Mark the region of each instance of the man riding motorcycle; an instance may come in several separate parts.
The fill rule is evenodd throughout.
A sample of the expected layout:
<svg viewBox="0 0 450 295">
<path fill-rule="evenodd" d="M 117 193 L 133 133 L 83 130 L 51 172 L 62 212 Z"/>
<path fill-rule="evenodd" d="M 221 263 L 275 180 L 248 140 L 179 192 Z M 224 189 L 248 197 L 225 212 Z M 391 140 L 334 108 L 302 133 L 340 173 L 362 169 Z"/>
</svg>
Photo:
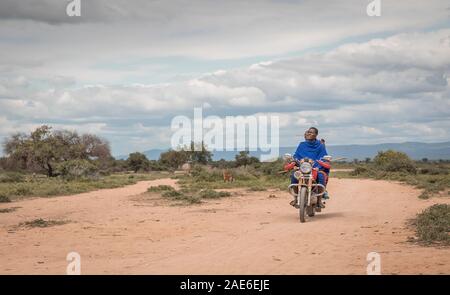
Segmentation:
<svg viewBox="0 0 450 295">
<path fill-rule="evenodd" d="M 321 141 L 317 140 L 318 133 L 318 129 L 315 127 L 311 127 L 304 133 L 305 141 L 299 144 L 295 153 L 293 156 L 295 160 L 300 160 L 304 158 L 308 158 L 314 160 L 313 168 L 315 168 L 313 172 L 316 176 L 316 181 L 324 186 L 326 186 L 328 179 L 329 170 L 331 167 L 329 161 L 324 160 L 323 157 L 328 155 L 324 144 L 321 143 Z M 295 162 L 293 162 L 285 165 L 285 171 L 289 171 L 293 169 L 295 165 Z M 298 183 L 298 179 L 295 178 L 293 174 L 291 176 L 291 184 Z M 293 200 L 290 204 L 295 206 L 297 200 Z M 324 208 L 324 205 L 320 202 L 317 206 Z M 324 199 L 328 199 L 327 192 L 323 196 Z"/>
</svg>

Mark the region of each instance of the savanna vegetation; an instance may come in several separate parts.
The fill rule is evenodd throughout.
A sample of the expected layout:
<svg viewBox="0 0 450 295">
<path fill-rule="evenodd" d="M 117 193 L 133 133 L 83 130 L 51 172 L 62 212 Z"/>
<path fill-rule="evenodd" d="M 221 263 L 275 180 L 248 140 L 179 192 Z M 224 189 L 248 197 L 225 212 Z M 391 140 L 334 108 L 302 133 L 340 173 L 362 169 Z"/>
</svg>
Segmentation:
<svg viewBox="0 0 450 295">
<path fill-rule="evenodd" d="M 74 194 L 102 188 L 113 188 L 135 183 L 139 181 L 165 177 L 170 173 L 180 169 L 184 165 L 188 165 L 190 172 L 189 176 L 180 176 L 184 194 L 188 191 L 192 193 L 204 183 L 206 189 L 222 186 L 222 169 L 231 169 L 237 181 L 224 186 L 277 187 L 279 178 L 268 181 L 275 168 L 274 164 L 260 163 L 258 158 L 252 157 L 245 151 L 239 153 L 234 161 L 212 161 L 212 154 L 203 143 L 196 143 L 174 150 L 169 150 L 161 154 L 159 160 L 149 160 L 144 154 L 137 152 L 130 154 L 126 160 L 112 158 L 108 141 L 92 134 L 79 134 L 75 131 L 65 130 L 54 130 L 51 126 L 44 125 L 27 134 L 23 133 L 13 134 L 3 142 L 4 157 L 0 158 L 0 202 L 8 202 L 32 196 L 50 196 Z M 203 198 L 207 198 L 204 192 L 197 191 Z"/>
<path fill-rule="evenodd" d="M 417 241 L 423 244 L 428 245 L 439 245 L 450 246 L 450 205 L 446 204 L 436 204 L 422 211 L 413 221 L 413 225 L 415 225 L 418 240 Z"/>
<path fill-rule="evenodd" d="M 182 204 L 194 204 L 202 202 L 202 200 L 229 197 L 233 194 L 222 189 L 241 188 L 246 188 L 250 191 L 264 191 L 269 188 L 280 189 L 285 189 L 288 184 L 288 178 L 279 173 L 283 166 L 283 161 L 280 159 L 274 162 L 266 163 L 260 162 L 258 158 L 250 156 L 249 151 L 242 151 L 235 156 L 235 160 L 231 161 L 220 160 L 218 161 L 198 161 L 206 157 L 186 158 L 190 165 L 188 173 L 176 175 L 180 189 L 176 190 L 171 187 L 163 186 L 149 188 L 149 193 L 159 193 L 161 196 L 170 200 L 178 201 Z M 233 182 L 224 181 L 223 175 L 224 171 L 232 174 L 234 178 Z M 177 153 L 186 153 L 183 151 L 170 151 L 170 155 L 178 158 Z M 165 157 L 162 154 L 161 158 Z"/>
<path fill-rule="evenodd" d="M 344 172 L 333 172 L 333 176 L 337 177 L 358 178 L 369 178 L 399 181 L 416 187 L 422 189 L 422 193 L 419 197 L 425 199 L 437 194 L 445 194 L 450 189 L 450 162 L 446 161 L 429 161 L 427 158 L 420 161 L 413 161 L 404 153 L 391 150 L 379 152 L 372 160 L 358 161 L 351 164 L 352 171 Z"/>
<path fill-rule="evenodd" d="M 151 187 L 148 189 L 148 193 L 156 193 L 161 195 L 162 197 L 172 201 L 179 201 L 180 204 L 196 204 L 201 203 L 203 199 L 217 199 L 232 196 L 232 193 L 225 191 L 217 191 L 209 188 L 203 189 L 194 188 L 190 187 L 184 187 L 179 190 L 177 190 L 170 186 L 164 185 L 159 185 L 161 186 Z"/>
<path fill-rule="evenodd" d="M 334 177 L 367 178 L 381 179 L 397 181 L 414 186 L 422 190 L 418 198 L 427 199 L 432 196 L 449 196 L 450 180 L 450 162 L 441 160 L 439 161 L 431 161 L 425 158 L 420 161 L 413 161 L 404 153 L 391 150 L 379 152 L 373 159 L 366 159 L 363 161 L 354 161 L 351 163 L 346 163 L 346 168 L 352 168 L 352 170 L 347 172 L 333 172 Z M 414 219 L 413 224 L 415 226 L 417 235 L 417 242 L 426 245 L 442 245 L 446 246 L 450 245 L 450 206 L 446 204 L 435 204 L 422 212 Z"/>
<path fill-rule="evenodd" d="M 178 176 L 181 187 L 198 188 L 221 189 L 240 187 L 243 188 L 251 188 L 254 190 L 264 190 L 269 188 L 280 189 L 286 189 L 289 181 L 287 176 L 279 173 L 283 166 L 283 161 L 280 159 L 274 162 L 254 162 L 249 165 L 239 165 L 237 161 L 231 161 L 226 164 L 220 161 L 207 166 L 201 165 L 194 165 L 189 175 L 184 175 Z M 234 176 L 234 181 L 230 182 L 225 182 L 223 178 L 223 170 L 230 172 Z"/>
<path fill-rule="evenodd" d="M 235 187 L 242 187 L 252 191 L 260 191 L 272 188 L 285 189 L 289 181 L 287 176 L 279 173 L 284 163 L 280 158 L 275 162 L 261 163 L 258 158 L 250 156 L 249 151 L 242 151 L 231 161 L 222 160 L 212 161 L 212 154 L 203 143 L 194 144 L 175 150 L 169 150 L 161 154 L 159 160 L 149 160 L 144 154 L 137 152 L 130 154 L 126 160 L 112 158 L 108 141 L 92 134 L 79 134 L 75 131 L 55 130 L 45 124 L 29 134 L 19 133 L 12 135 L 3 142 L 4 157 L 0 159 L 0 202 L 5 202 L 29 196 L 48 196 L 78 193 L 101 188 L 112 188 L 134 183 L 140 180 L 157 178 L 180 169 L 185 164 L 189 173 L 176 176 L 184 189 L 223 189 Z M 420 198 L 427 198 L 431 195 L 447 191 L 450 183 L 449 162 L 424 159 L 420 161 L 412 161 L 406 154 L 395 151 L 382 151 L 373 158 L 334 163 L 332 167 L 352 169 L 345 172 L 331 172 L 335 177 L 363 177 L 401 181 L 424 190 Z M 234 182 L 223 182 L 223 170 L 233 174 Z"/>
<path fill-rule="evenodd" d="M 141 180 L 147 180 L 170 176 L 177 178 L 180 189 L 177 190 L 169 186 L 162 186 L 149 189 L 148 193 L 161 195 L 161 197 L 186 204 L 195 204 L 207 199 L 229 197 L 234 194 L 223 190 L 234 188 L 244 188 L 248 191 L 264 191 L 270 189 L 286 189 L 289 183 L 289 176 L 280 173 L 283 166 L 283 160 L 279 159 L 273 162 L 260 162 L 258 158 L 250 156 L 249 151 L 242 151 L 231 161 L 222 160 L 212 161 L 212 154 L 202 142 L 162 153 L 158 160 L 149 160 L 144 154 L 137 152 L 130 154 L 127 159 L 115 159 L 111 154 L 109 142 L 93 134 L 79 134 L 75 131 L 61 130 L 54 130 L 49 126 L 44 125 L 27 134 L 21 133 L 13 134 L 3 142 L 4 157 L 0 158 L 0 204 L 31 196 L 38 197 L 74 194 L 102 188 L 113 188 L 135 183 Z M 419 198 L 428 198 L 433 195 L 448 196 L 450 184 L 450 161 L 432 161 L 425 159 L 415 162 L 402 152 L 389 150 L 379 152 L 373 159 L 355 160 L 348 162 L 334 162 L 333 169 L 346 167 L 347 171 L 332 171 L 332 177 L 361 178 L 372 178 L 398 181 L 418 187 L 423 191 Z M 419 239 L 425 243 L 434 243 L 449 244 L 449 205 L 436 205 L 419 214 L 415 222 Z M 52 225 L 44 221 L 32 221 L 31 226 Z M 233 181 L 224 181 L 224 171 L 233 175 Z M 1 213 L 7 213 L 15 210 L 6 208 Z M 178 170 L 184 173 L 173 173 Z"/>
<path fill-rule="evenodd" d="M 109 143 L 105 140 L 93 134 L 79 134 L 75 131 L 63 130 L 54 130 L 49 126 L 44 125 L 36 129 L 29 134 L 21 133 L 13 134 L 3 142 L 4 157 L 0 158 L 0 202 L 9 202 L 19 199 L 32 196 L 50 196 L 74 194 L 104 188 L 113 188 L 135 183 L 141 180 L 148 180 L 162 177 L 161 169 L 152 169 L 152 163 L 145 157 L 136 157 L 137 153 L 131 154 L 128 160 L 116 160 L 111 155 Z"/>
</svg>

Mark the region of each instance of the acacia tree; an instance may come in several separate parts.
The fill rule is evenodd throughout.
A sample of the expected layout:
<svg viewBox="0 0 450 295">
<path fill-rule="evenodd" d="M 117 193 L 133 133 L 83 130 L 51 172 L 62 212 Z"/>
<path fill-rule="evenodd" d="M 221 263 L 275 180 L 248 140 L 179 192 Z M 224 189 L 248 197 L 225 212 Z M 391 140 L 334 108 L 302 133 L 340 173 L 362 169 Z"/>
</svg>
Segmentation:
<svg viewBox="0 0 450 295">
<path fill-rule="evenodd" d="M 15 167 L 18 168 L 25 169 L 27 164 L 28 154 L 26 146 L 27 136 L 23 133 L 16 133 L 9 138 L 5 140 L 3 145 L 4 151 L 6 155 L 10 154 L 10 157 L 5 157 L 5 163 L 11 162 L 15 162 Z"/>
<path fill-rule="evenodd" d="M 130 154 L 127 160 L 127 166 L 132 169 L 135 173 L 139 171 L 140 170 L 145 170 L 149 168 L 150 163 L 146 156 L 144 154 L 137 152 Z"/>
<path fill-rule="evenodd" d="M 83 134 L 80 138 L 82 149 L 85 157 L 94 158 L 101 159 L 99 160 L 107 159 L 111 157 L 110 147 L 108 142 L 102 139 L 95 135 L 91 134 Z"/>
<path fill-rule="evenodd" d="M 194 144 L 194 142 L 191 142 L 190 149 L 188 150 L 190 158 L 190 160 L 194 163 L 204 164 L 205 165 L 212 161 L 212 152 L 208 151 L 206 146 L 203 141 L 200 143 Z"/>
<path fill-rule="evenodd" d="M 255 157 L 251 156 L 250 157 L 249 151 L 245 150 L 247 151 L 240 151 L 239 154 L 235 155 L 235 159 L 237 167 L 238 166 L 245 166 L 260 162 L 259 161 L 259 159 Z"/>
<path fill-rule="evenodd" d="M 4 152 L 12 159 L 18 162 L 21 168 L 26 168 L 31 169 L 36 166 L 47 171 L 48 176 L 53 176 L 54 166 L 53 168 L 52 160 L 57 157 L 55 155 L 56 150 L 53 145 L 54 141 L 51 137 L 51 128 L 45 125 L 38 128 L 28 136 L 23 133 L 18 133 L 13 135 L 4 142 Z"/>
<path fill-rule="evenodd" d="M 166 152 L 160 154 L 159 162 L 164 166 L 174 168 L 178 168 L 182 165 L 187 162 L 191 162 L 195 164 L 201 164 L 206 165 L 212 161 L 212 154 L 207 148 L 204 142 L 198 143 L 191 142 L 190 146 L 184 146 L 176 150 L 170 150 Z"/>
<path fill-rule="evenodd" d="M 110 153 L 109 144 L 104 140 L 94 135 L 87 134 L 80 136 L 75 132 L 64 130 L 52 131 L 50 126 L 44 125 L 31 132 L 29 136 L 22 133 L 17 133 L 6 139 L 3 145 L 5 154 L 10 158 L 16 160 L 26 169 L 31 170 L 38 168 L 45 171 L 49 177 L 55 176 L 55 165 L 66 161 L 83 159 L 88 160 L 111 157 Z"/>
<path fill-rule="evenodd" d="M 187 152 L 183 150 L 178 151 L 174 150 L 169 150 L 169 151 L 161 153 L 160 155 L 159 162 L 164 166 L 168 167 L 175 168 L 175 169 L 179 167 L 183 164 L 190 160 L 190 156 L 189 156 L 188 152 Z"/>
</svg>

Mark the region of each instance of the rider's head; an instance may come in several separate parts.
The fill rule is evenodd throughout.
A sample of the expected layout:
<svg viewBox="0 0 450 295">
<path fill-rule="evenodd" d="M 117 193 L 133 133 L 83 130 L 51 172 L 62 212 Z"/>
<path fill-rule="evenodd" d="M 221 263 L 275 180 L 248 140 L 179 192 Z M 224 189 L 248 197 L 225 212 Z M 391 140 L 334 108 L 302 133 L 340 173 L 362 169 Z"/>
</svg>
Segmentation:
<svg viewBox="0 0 450 295">
<path fill-rule="evenodd" d="M 306 131 L 305 135 L 305 139 L 309 141 L 311 141 L 316 140 L 316 139 L 318 135 L 318 129 L 315 127 L 311 127 Z"/>
</svg>

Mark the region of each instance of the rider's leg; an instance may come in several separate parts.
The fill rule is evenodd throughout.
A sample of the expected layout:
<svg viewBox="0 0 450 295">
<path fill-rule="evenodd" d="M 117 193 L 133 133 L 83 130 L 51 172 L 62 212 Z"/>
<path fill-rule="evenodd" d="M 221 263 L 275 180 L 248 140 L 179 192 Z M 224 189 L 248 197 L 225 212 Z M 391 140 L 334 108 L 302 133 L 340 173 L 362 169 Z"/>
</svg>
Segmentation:
<svg viewBox="0 0 450 295">
<path fill-rule="evenodd" d="M 326 180 L 324 174 L 321 172 L 319 172 L 317 176 L 317 181 L 318 183 L 323 185 L 326 186 Z"/>
<path fill-rule="evenodd" d="M 317 181 L 320 185 L 321 184 L 326 187 L 327 181 L 327 176 L 323 174 L 325 173 L 319 172 L 318 174 Z M 329 199 L 329 197 L 326 191 L 322 197 L 324 199 Z"/>
<path fill-rule="evenodd" d="M 322 185 L 326 187 L 326 178 L 324 174 L 320 172 L 317 175 L 317 182 Z M 320 196 L 318 201 L 317 206 L 321 208 L 325 208 L 324 204 L 322 203 L 322 199 L 326 199 L 325 193 L 324 195 Z"/>
<path fill-rule="evenodd" d="M 291 177 L 291 184 L 296 184 L 298 183 L 298 179 L 294 177 L 294 175 L 292 172 Z M 294 189 L 295 192 L 298 193 L 298 186 L 295 186 Z"/>
<path fill-rule="evenodd" d="M 291 177 L 291 184 L 296 184 L 298 183 L 298 179 L 295 178 L 292 172 Z M 297 197 L 294 197 L 294 201 L 293 199 L 290 203 L 290 205 L 295 206 L 297 202 Z M 293 188 L 296 195 L 298 194 L 298 186 L 294 186 Z"/>
</svg>

